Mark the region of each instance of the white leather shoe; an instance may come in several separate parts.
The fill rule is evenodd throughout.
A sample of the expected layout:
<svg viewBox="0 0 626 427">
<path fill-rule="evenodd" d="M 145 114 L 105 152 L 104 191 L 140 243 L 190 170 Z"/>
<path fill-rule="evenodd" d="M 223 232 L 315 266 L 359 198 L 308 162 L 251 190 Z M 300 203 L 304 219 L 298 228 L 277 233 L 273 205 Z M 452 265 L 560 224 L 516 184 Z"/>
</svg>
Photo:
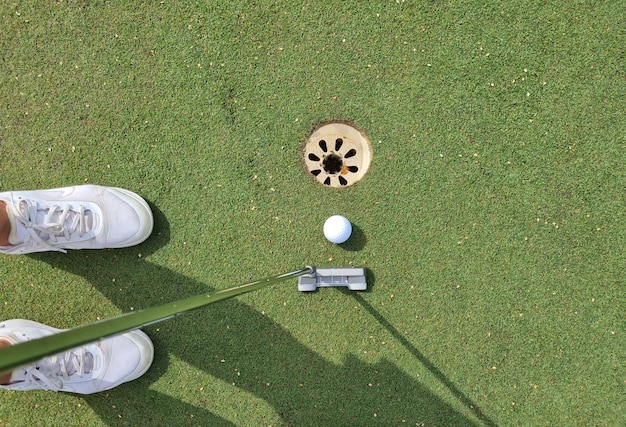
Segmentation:
<svg viewBox="0 0 626 427">
<path fill-rule="evenodd" d="M 7 213 L 11 227 L 9 238 L 11 245 L 0 247 L 0 252 L 11 254 L 22 254 L 46 251 L 58 251 L 63 252 L 67 249 L 95 249 L 128 247 L 141 243 L 151 235 L 153 227 L 153 215 L 145 200 L 131 191 L 119 188 L 90 185 L 83 185 L 46 190 L 0 192 L 0 199 L 7 204 Z"/>
<path fill-rule="evenodd" d="M 107 390 L 139 377 L 147 371 L 153 360 L 153 344 L 146 334 L 138 330 L 135 330 L 124 334 L 107 338 L 91 344 L 43 359 L 34 365 L 16 369 L 12 372 L 10 382 L 6 384 L 0 385 L 0 389 L 17 390 L 34 390 L 38 389 L 85 394 L 90 394 Z M 17 319 L 0 322 L 0 339 L 14 344 L 54 334 L 63 331 L 33 321 Z"/>
</svg>

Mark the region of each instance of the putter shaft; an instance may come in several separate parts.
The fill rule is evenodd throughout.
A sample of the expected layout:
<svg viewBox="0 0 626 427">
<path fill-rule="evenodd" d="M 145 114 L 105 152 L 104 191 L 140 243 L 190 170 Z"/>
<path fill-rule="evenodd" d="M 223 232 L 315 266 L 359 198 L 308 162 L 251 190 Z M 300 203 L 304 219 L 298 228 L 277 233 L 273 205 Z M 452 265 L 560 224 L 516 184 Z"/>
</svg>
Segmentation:
<svg viewBox="0 0 626 427">
<path fill-rule="evenodd" d="M 298 270 L 222 290 L 215 291 L 162 305 L 126 314 L 73 328 L 56 334 L 5 347 L 0 349 L 0 373 L 8 372 L 15 368 L 37 361 L 48 356 L 66 351 L 106 337 L 119 334 L 168 319 L 188 311 L 266 287 L 278 282 L 308 274 L 315 274 L 315 267 L 308 266 Z"/>
</svg>

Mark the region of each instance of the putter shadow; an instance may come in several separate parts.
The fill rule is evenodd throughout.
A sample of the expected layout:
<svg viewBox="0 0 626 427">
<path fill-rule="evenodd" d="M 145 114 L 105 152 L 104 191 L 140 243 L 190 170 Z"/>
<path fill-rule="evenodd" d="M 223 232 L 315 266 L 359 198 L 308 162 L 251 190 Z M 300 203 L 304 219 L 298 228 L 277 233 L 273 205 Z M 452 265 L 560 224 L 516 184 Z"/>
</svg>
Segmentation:
<svg viewBox="0 0 626 427">
<path fill-rule="evenodd" d="M 392 361 L 384 359 L 371 365 L 350 354 L 341 365 L 332 364 L 302 344 L 282 326 L 234 298 L 145 328 L 155 345 L 156 356 L 152 367 L 142 378 L 97 395 L 67 397 L 84 400 L 109 425 L 129 424 L 182 425 L 233 425 L 215 413 L 223 403 L 220 396 L 195 390 L 196 403 L 191 404 L 152 389 L 151 384 L 156 381 L 168 370 L 172 356 L 223 381 L 257 397 L 273 407 L 284 425 L 312 426 L 325 425 L 383 425 L 408 424 L 471 426 L 478 425 L 397 367 Z M 51 253 L 36 254 L 32 257 L 49 265 L 83 277 L 122 310 L 147 308 L 212 290 L 208 285 L 136 257 L 137 248 L 100 251 L 73 251 L 66 255 Z M 142 253 L 151 253 L 169 241 L 169 226 L 164 216 L 155 209 L 155 236 L 140 246 Z M 166 284 L 155 293 L 153 283 Z M 175 390 L 188 386 L 182 383 L 171 385 Z M 112 285 L 110 272 L 115 272 L 116 282 Z M 384 327 L 394 330 L 392 325 L 383 323 Z M 212 390 L 208 383 L 204 390 Z"/>
<path fill-rule="evenodd" d="M 367 288 L 366 292 L 372 292 L 376 284 L 376 278 L 375 274 L 371 269 L 367 268 L 365 268 L 365 269 Z"/>
<path fill-rule="evenodd" d="M 473 401 L 453 383 L 418 349 L 371 305 L 363 297 L 357 293 L 353 293 L 353 296 L 359 304 L 365 308 L 381 325 L 385 329 L 397 340 L 449 390 L 465 407 L 469 408 L 480 421 L 486 426 L 490 426 L 494 427 L 498 425 L 486 415 L 474 401 Z"/>
</svg>

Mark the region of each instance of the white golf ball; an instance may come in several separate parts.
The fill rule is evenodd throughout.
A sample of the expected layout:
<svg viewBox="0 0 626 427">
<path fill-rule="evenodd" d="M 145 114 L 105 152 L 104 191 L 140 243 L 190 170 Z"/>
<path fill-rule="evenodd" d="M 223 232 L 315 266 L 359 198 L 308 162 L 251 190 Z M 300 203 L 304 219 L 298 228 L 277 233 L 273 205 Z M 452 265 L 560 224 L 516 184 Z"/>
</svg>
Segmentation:
<svg viewBox="0 0 626 427">
<path fill-rule="evenodd" d="M 331 242 L 337 244 L 341 244 L 348 240 L 352 232 L 352 226 L 349 220 L 343 216 L 339 215 L 333 215 L 325 221 L 323 229 L 325 237 Z"/>
</svg>

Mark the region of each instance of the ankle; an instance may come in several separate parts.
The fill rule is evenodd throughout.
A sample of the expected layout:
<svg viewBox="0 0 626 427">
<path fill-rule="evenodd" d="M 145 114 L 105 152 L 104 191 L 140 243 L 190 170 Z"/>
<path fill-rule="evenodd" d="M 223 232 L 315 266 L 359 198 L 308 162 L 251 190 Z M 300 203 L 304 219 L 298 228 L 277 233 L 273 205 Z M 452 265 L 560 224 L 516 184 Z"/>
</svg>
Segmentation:
<svg viewBox="0 0 626 427">
<path fill-rule="evenodd" d="M 0 200 L 0 246 L 10 246 L 9 239 L 9 235 L 11 227 L 6 209 L 6 203 Z"/>
<path fill-rule="evenodd" d="M 10 382 L 11 378 L 11 374 L 9 371 L 9 373 L 2 375 L 0 375 L 0 385 L 6 384 Z M 11 344 L 12 343 L 7 340 L 3 339 L 0 339 L 0 348 L 10 346 Z"/>
</svg>

